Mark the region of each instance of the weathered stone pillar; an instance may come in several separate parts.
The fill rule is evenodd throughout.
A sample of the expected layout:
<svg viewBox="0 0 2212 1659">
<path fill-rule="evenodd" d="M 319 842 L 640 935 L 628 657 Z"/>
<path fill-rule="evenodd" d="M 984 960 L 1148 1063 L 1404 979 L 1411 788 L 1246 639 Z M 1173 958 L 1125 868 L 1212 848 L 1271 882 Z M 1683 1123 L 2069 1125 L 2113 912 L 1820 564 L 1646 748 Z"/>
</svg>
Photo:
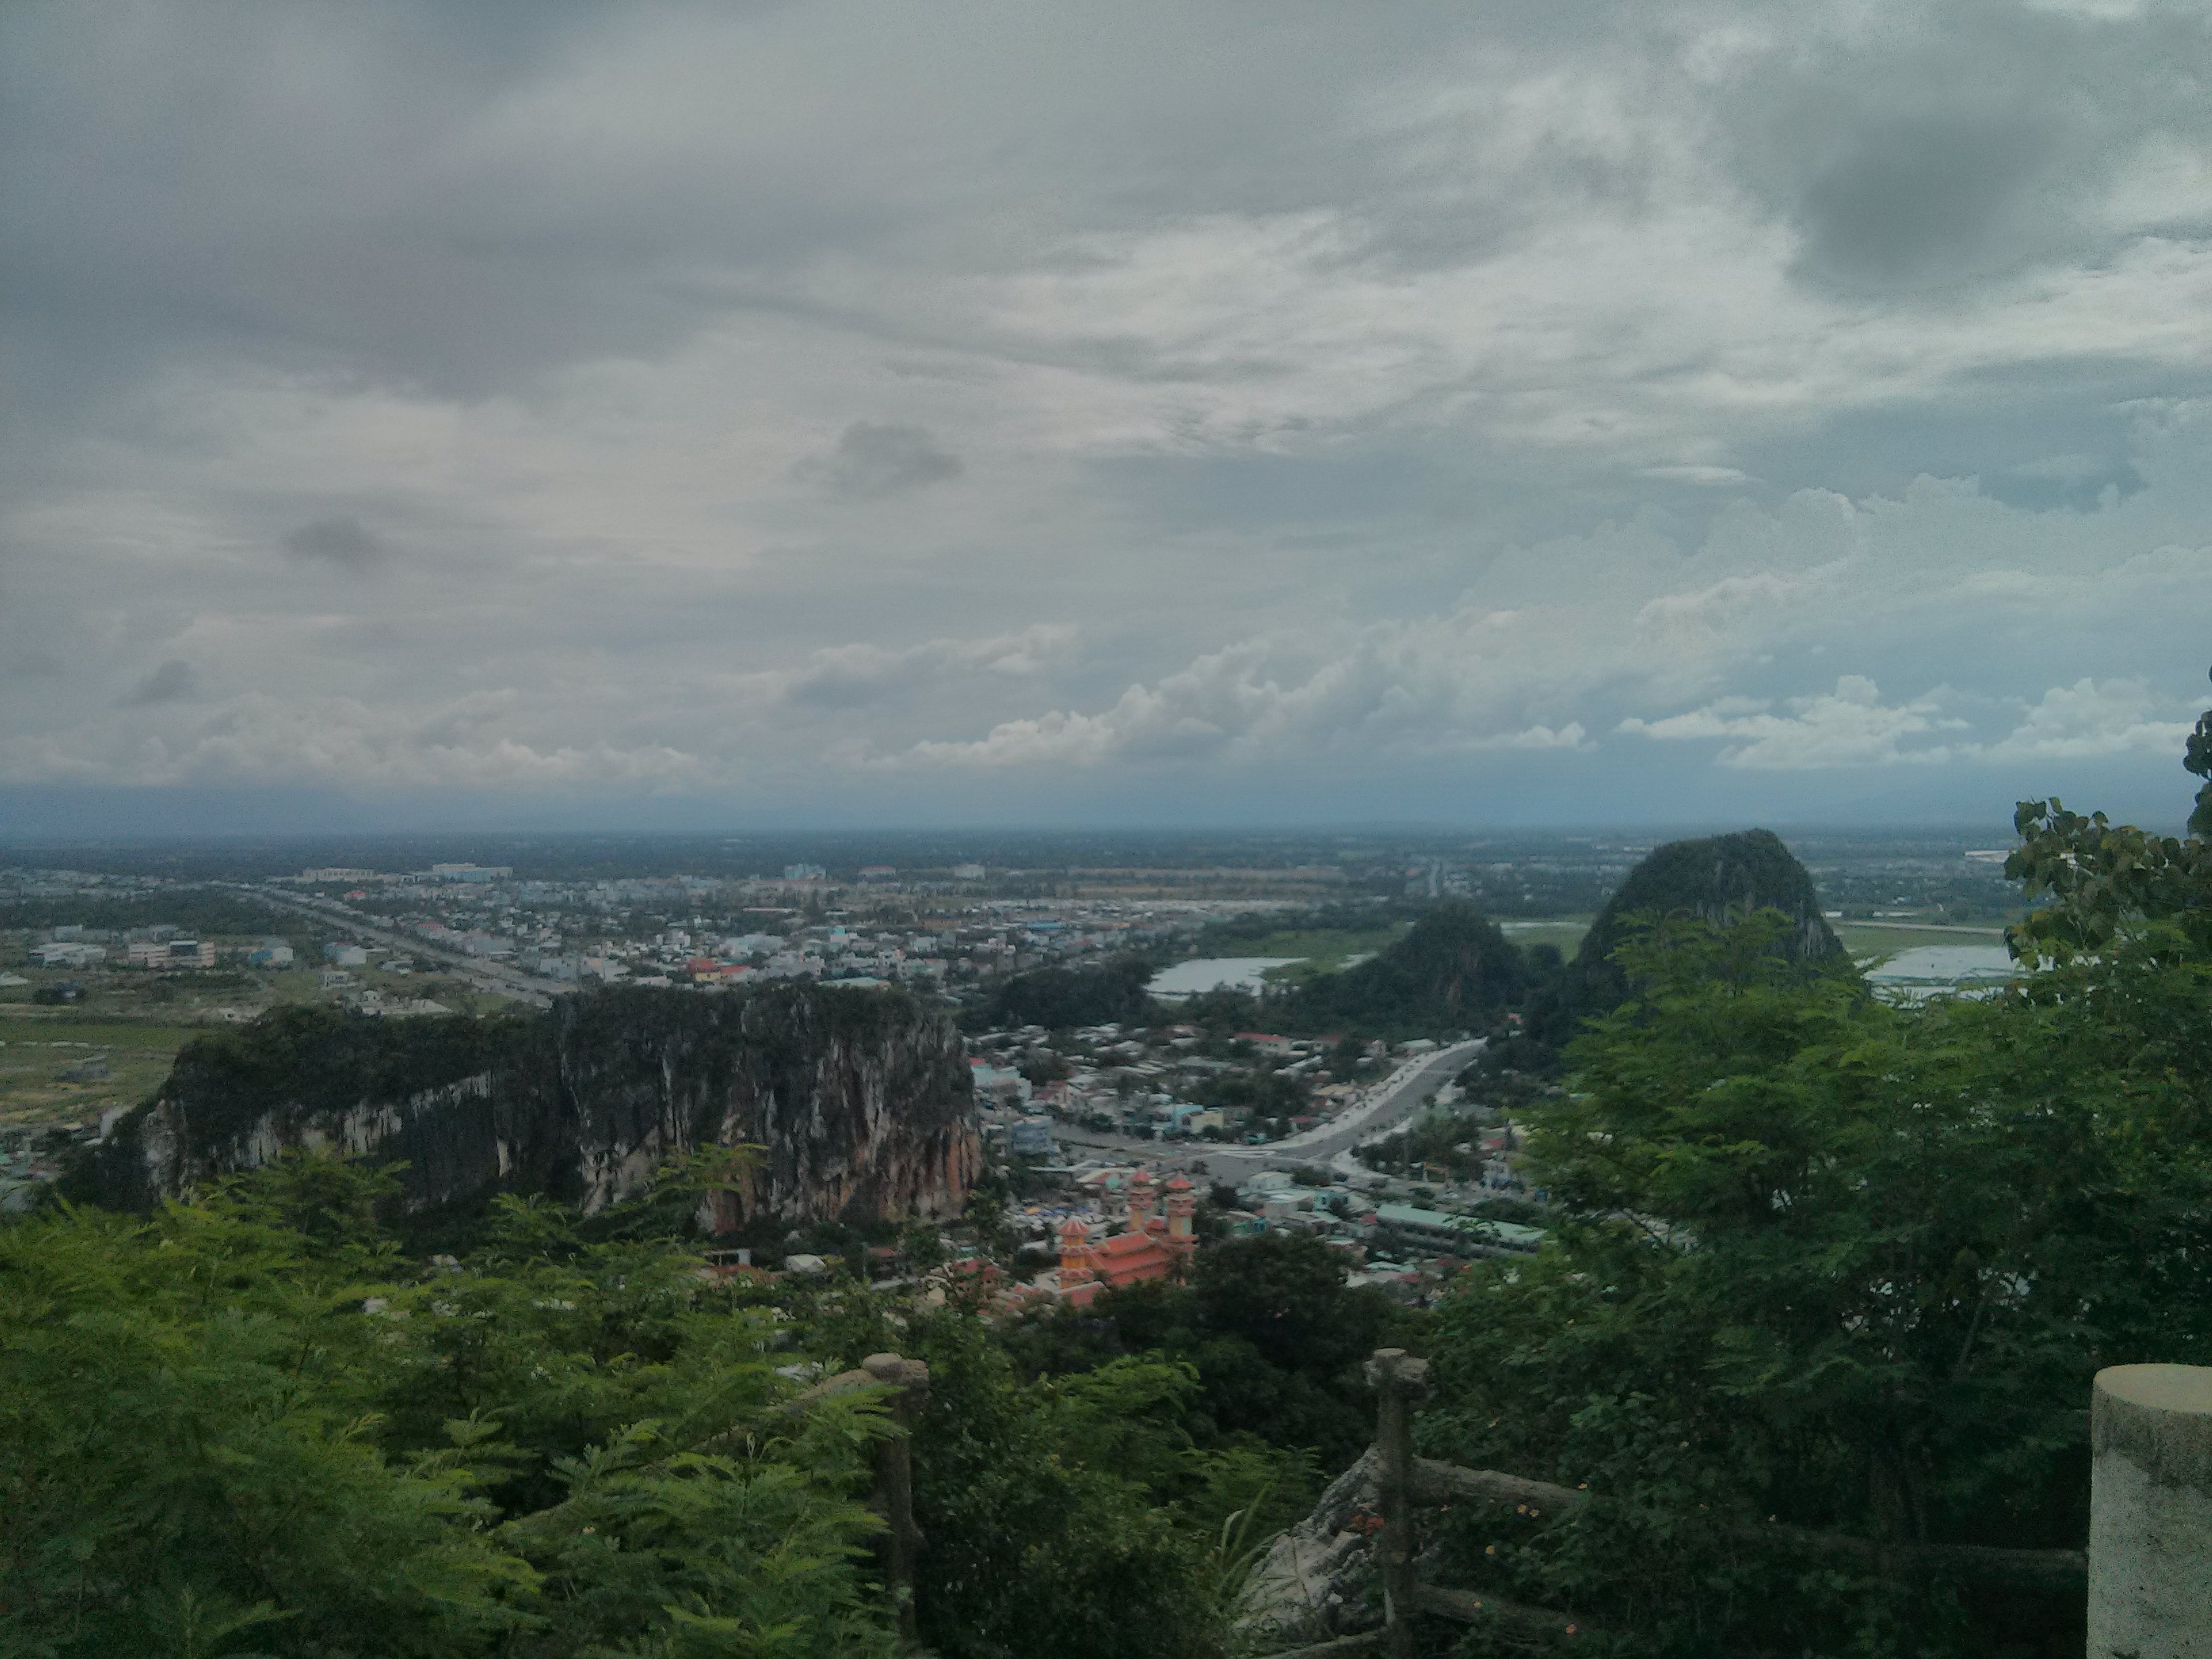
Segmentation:
<svg viewBox="0 0 2212 1659">
<path fill-rule="evenodd" d="M 2092 1407 L 2093 1475 L 2088 1559 L 2087 1653 L 2090 1659 L 2212 1659 L 2212 1369 L 2174 1364 L 2136 1364 L 2106 1369 L 2094 1380 Z"/>
</svg>

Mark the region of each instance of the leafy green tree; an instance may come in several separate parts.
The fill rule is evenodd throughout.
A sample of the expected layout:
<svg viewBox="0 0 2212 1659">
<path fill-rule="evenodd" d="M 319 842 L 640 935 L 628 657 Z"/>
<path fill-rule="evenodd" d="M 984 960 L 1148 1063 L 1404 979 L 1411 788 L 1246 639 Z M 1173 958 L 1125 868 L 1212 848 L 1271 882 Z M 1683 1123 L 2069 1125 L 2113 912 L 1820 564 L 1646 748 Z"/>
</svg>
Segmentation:
<svg viewBox="0 0 2212 1659">
<path fill-rule="evenodd" d="M 1430 1445 L 1455 1459 L 1588 1487 L 1601 1499 L 1565 1525 L 1464 1516 L 1453 1523 L 1462 1564 L 1474 1583 L 1577 1608 L 1639 1653 L 1968 1654 L 2056 1632 L 2078 1651 L 2079 1602 L 1979 1590 L 1942 1576 L 1854 1571 L 1759 1540 L 1769 1518 L 1877 1541 L 2079 1546 L 2085 1526 L 2088 1378 L 2107 1363 L 2212 1359 L 2212 1304 L 2197 1267 L 2212 1240 L 2212 963 L 2174 945 L 2189 905 L 2154 889 L 2100 935 L 2100 894 L 2063 891 L 2054 934 L 2102 943 L 1994 998 L 1888 1007 L 1844 974 L 1774 948 L 1792 918 L 1659 921 L 1617 951 L 1630 999 L 1576 1044 L 1571 1090 L 1531 1110 L 1535 1171 L 1568 1213 L 1535 1262 L 1478 1265 L 1438 1316 L 1439 1407 L 1423 1423 Z"/>
<path fill-rule="evenodd" d="M 1040 1653 L 1111 1659 L 1138 1650 L 1173 1659 L 1222 1653 L 1225 1636 L 1219 1602 L 1203 1576 L 1206 1546 L 1161 1499 L 1179 1480 L 1190 1449 L 1176 1419 L 1189 1380 L 1172 1368 L 1123 1362 L 1071 1386 L 1019 1382 L 1004 1350 L 978 1322 L 956 1314 L 916 1328 L 917 1346 L 932 1366 L 930 1404 L 915 1443 L 919 1525 L 929 1540 L 927 1577 L 916 1599 L 925 1640 L 950 1659 L 1021 1659 Z"/>
<path fill-rule="evenodd" d="M 74 1655 L 176 1651 L 427 1655 L 475 1652 L 520 1626 L 535 1575 L 488 1529 L 496 1516 L 450 1443 L 392 1459 L 378 1448 L 368 1373 L 386 1363 L 354 1287 L 313 1261 L 295 1236 L 218 1205 L 174 1207 L 151 1224 L 75 1212 L 0 1230 L 0 1653 Z"/>
<path fill-rule="evenodd" d="M 1147 1021 L 1152 1006 L 1146 988 L 1153 969 L 1144 959 L 1131 957 L 1095 965 L 1043 968 L 1008 976 L 995 988 L 988 1001 L 969 1019 L 977 1030 L 1033 1024 L 1058 1029 L 1109 1024 L 1141 1024 Z"/>
<path fill-rule="evenodd" d="M 2051 901 L 2011 930 L 2013 948 L 2025 961 L 2068 962 L 2082 954 L 2100 952 L 2127 938 L 2160 943 L 2201 958 L 2212 955 L 2212 711 L 2205 712 L 2187 740 L 2184 763 L 2189 773 L 2208 780 L 2197 794 L 2186 838 L 2160 837 L 2130 825 L 2114 825 L 2100 811 L 2083 816 L 2066 810 L 2057 798 L 2021 803 L 2014 819 L 2021 843 L 2007 860 L 2007 874 L 2024 884 L 2030 896 Z"/>
<path fill-rule="evenodd" d="M 1348 1288 L 1344 1259 L 1312 1237 L 1271 1236 L 1211 1242 L 1197 1255 L 1192 1284 L 1144 1284 L 1100 1298 L 1086 1311 L 1063 1310 L 1027 1322 L 1006 1334 L 1005 1343 L 1024 1370 L 1048 1376 L 1085 1370 L 1123 1356 L 1155 1355 L 1190 1368 L 1199 1385 L 1188 1403 L 1191 1433 L 1203 1448 L 1248 1443 L 1312 1454 L 1322 1467 L 1337 1469 L 1353 1460 L 1372 1437 L 1372 1403 L 1359 1367 L 1376 1346 L 1409 1340 L 1413 1317 L 1376 1290 Z"/>
<path fill-rule="evenodd" d="M 696 1260 L 662 1242 L 584 1240 L 571 1214 L 537 1201 L 504 1200 L 481 1255 L 405 1269 L 375 1222 L 395 1173 L 300 1158 L 141 1220 L 65 1208 L 0 1230 L 0 1654 L 514 1655 L 755 1653 L 799 1656 L 889 1652 L 890 1620 L 870 1585 L 867 1444 L 889 1426 L 872 1396 L 829 1401 L 793 1418 L 782 1409 L 792 1386 L 770 1368 L 773 1325 L 701 1281 Z"/>
</svg>

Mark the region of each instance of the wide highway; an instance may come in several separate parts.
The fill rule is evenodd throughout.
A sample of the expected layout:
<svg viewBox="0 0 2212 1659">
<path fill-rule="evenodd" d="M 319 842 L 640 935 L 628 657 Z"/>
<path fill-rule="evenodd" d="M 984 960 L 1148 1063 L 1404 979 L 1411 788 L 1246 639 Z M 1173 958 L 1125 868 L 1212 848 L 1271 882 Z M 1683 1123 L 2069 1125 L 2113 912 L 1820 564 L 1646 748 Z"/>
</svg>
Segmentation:
<svg viewBox="0 0 2212 1659">
<path fill-rule="evenodd" d="M 555 997 L 574 993 L 576 986 L 531 975 L 511 965 L 470 955 L 396 930 L 336 901 L 284 891 L 267 886 L 240 884 L 239 890 L 272 906 L 337 924 L 364 943 L 375 943 L 399 955 L 428 958 L 455 969 L 481 988 L 542 1007 Z"/>
<path fill-rule="evenodd" d="M 1256 1146 L 1183 1140 L 1148 1141 L 1055 1126 L 1054 1139 L 1065 1146 L 1105 1152 L 1161 1168 L 1204 1165 L 1208 1174 L 1235 1181 L 1262 1170 L 1326 1165 L 1357 1146 L 1389 1133 L 1419 1110 L 1425 1097 L 1449 1082 L 1481 1052 L 1483 1040 L 1476 1039 L 1453 1045 L 1406 1064 L 1371 1091 L 1364 1101 L 1331 1121 L 1283 1140 Z"/>
</svg>

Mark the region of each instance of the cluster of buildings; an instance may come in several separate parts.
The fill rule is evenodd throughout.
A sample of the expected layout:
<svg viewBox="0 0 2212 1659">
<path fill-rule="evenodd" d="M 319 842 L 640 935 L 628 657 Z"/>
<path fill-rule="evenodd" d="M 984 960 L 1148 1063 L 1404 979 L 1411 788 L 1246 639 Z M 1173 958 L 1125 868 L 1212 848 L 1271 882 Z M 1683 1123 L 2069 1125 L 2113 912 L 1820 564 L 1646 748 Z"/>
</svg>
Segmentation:
<svg viewBox="0 0 2212 1659">
<path fill-rule="evenodd" d="M 144 970 L 166 970 L 214 968 L 218 957 L 215 942 L 185 936 L 179 927 L 159 924 L 118 932 L 64 924 L 50 929 L 48 938 L 28 946 L 27 956 L 41 968 L 78 969 L 100 967 L 114 961 L 125 967 Z M 280 951 L 286 963 L 290 960 L 290 946 L 278 941 L 237 953 L 250 962 L 255 954 Z"/>
<path fill-rule="evenodd" d="M 400 886 L 443 883 L 488 884 L 512 879 L 513 866 L 456 863 L 434 863 L 420 872 L 386 872 L 367 868 L 330 866 L 304 868 L 297 876 L 275 878 L 277 881 L 304 886 L 340 885 L 366 887 L 371 884 Z"/>
<path fill-rule="evenodd" d="M 952 1262 L 939 1274 L 950 1285 L 979 1278 L 984 1300 L 1001 1313 L 1019 1313 L 1058 1303 L 1084 1308 L 1103 1293 L 1152 1281 L 1181 1281 L 1202 1249 L 1199 1184 L 1183 1172 L 1157 1174 L 1147 1167 L 1093 1161 L 1042 1171 L 1056 1186 L 1052 1195 L 1030 1201 L 1008 1218 L 1030 1262 L 1045 1255 L 1054 1265 L 1019 1279 L 979 1259 Z M 1338 1182 L 1267 1170 L 1253 1175 L 1237 1188 L 1237 1207 L 1215 1209 L 1212 1226 L 1232 1237 L 1304 1232 L 1343 1255 L 1350 1284 L 1375 1285 L 1402 1301 L 1425 1301 L 1472 1259 L 1532 1255 L 1542 1243 L 1543 1230 L 1438 1206 L 1468 1201 L 1474 1194 L 1454 1194 L 1428 1204 L 1413 1203 L 1399 1183 L 1370 1174 Z"/>
<path fill-rule="evenodd" d="M 1189 1024 L 1141 1029 L 1108 1024 L 1056 1033 L 1036 1025 L 971 1037 L 978 1095 L 989 1105 L 1049 1116 L 1073 1127 L 1141 1139 L 1237 1140 L 1257 1144 L 1322 1125 L 1358 1102 L 1394 1050 L 1381 1041 L 1362 1043 L 1350 1075 L 1342 1073 L 1351 1060 L 1336 1037 L 1294 1038 L 1258 1030 L 1221 1035 Z M 1433 1042 L 1400 1043 L 1395 1052 L 1406 1058 L 1434 1048 Z"/>
<path fill-rule="evenodd" d="M 714 988 L 792 979 L 955 986 L 1026 969 L 1114 954 L 1194 933 L 1223 913 L 1222 906 L 1203 902 L 1141 902 L 1005 899 L 918 902 L 913 890 L 872 878 L 897 873 L 885 866 L 856 886 L 823 889 L 814 865 L 790 866 L 783 883 L 664 877 L 568 882 L 519 880 L 501 866 L 441 866 L 404 877 L 337 867 L 305 870 L 292 881 L 346 889 L 319 907 L 413 935 L 439 951 L 496 962 L 553 983 L 620 982 Z"/>
</svg>

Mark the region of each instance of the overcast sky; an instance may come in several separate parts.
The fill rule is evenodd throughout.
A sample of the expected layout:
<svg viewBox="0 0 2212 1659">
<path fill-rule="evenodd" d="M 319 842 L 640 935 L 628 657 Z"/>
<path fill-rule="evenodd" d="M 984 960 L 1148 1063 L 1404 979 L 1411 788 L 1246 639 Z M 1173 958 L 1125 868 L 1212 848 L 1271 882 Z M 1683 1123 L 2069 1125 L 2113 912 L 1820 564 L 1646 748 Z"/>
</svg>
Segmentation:
<svg viewBox="0 0 2212 1659">
<path fill-rule="evenodd" d="M 2027 793 L 2179 819 L 2181 736 L 2212 687 L 2212 47 L 2203 4 L 189 4 L 0 9 L 0 830 L 421 824 L 1991 822 Z"/>
</svg>

